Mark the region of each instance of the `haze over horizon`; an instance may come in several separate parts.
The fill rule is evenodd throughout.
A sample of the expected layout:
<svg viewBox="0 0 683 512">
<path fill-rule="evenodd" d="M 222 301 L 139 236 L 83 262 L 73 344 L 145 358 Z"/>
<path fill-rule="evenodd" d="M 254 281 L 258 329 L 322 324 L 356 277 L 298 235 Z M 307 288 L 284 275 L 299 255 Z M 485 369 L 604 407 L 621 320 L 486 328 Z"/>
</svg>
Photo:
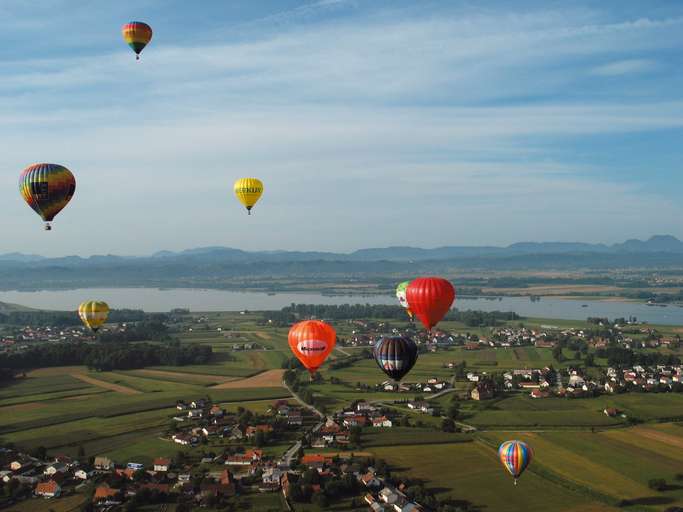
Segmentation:
<svg viewBox="0 0 683 512">
<path fill-rule="evenodd" d="M 485 8 L 465 2 L 368 2 L 360 0 L 203 2 L 201 10 L 182 2 L 99 2 L 44 0 L 28 3 L 10 0 L 0 6 L 6 24 L 0 56 L 4 79 L 0 85 L 0 132 L 5 148 L 0 177 L 0 215 L 3 225 L 0 253 L 17 252 L 54 256 L 72 254 L 141 254 L 206 246 L 226 246 L 249 250 L 311 250 L 349 252 L 364 247 L 504 246 L 524 240 L 563 240 L 610 244 L 667 232 L 683 239 L 680 165 L 683 155 L 683 73 L 679 65 L 683 39 L 683 5 L 675 2 L 572 2 L 488 3 Z M 26 164 L 46 160 L 67 165 L 79 181 L 73 201 L 56 219 L 52 233 L 42 231 L 40 219 L 21 201 L 16 180 Z M 138 63 L 120 38 L 120 26 L 133 18 L 152 24 L 155 36 Z M 265 182 L 264 196 L 249 218 L 231 194 L 234 179 L 252 174 Z"/>
</svg>

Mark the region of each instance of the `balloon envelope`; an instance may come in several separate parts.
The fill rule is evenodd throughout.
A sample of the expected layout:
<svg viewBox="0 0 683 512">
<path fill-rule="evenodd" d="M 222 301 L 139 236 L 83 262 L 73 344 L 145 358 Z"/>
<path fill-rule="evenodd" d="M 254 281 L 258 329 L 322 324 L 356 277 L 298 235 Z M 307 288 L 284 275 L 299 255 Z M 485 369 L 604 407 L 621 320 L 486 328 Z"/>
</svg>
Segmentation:
<svg viewBox="0 0 683 512">
<path fill-rule="evenodd" d="M 241 178 L 236 181 L 234 185 L 234 193 L 238 199 L 250 214 L 252 208 L 260 198 L 264 189 L 263 184 L 258 178 Z"/>
<path fill-rule="evenodd" d="M 373 355 L 377 364 L 382 371 L 393 380 L 399 381 L 410 371 L 417 361 L 418 353 L 417 346 L 410 338 L 401 336 L 383 336 L 377 340 L 373 348 Z"/>
<path fill-rule="evenodd" d="M 288 336 L 288 340 L 290 348 L 293 353 L 310 373 L 314 373 L 323 363 L 332 351 L 336 343 L 336 332 L 333 327 L 324 322 L 316 320 L 308 320 L 297 323 L 291 327 Z"/>
<path fill-rule="evenodd" d="M 409 316 L 412 318 L 413 314 L 409 306 L 406 295 L 406 291 L 411 281 L 405 281 L 398 284 L 396 290 L 396 296 L 399 301 L 400 305 L 405 308 Z"/>
<path fill-rule="evenodd" d="M 78 312 L 79 316 L 84 324 L 89 328 L 95 332 L 105 323 L 109 313 L 109 308 L 107 304 L 101 301 L 86 301 L 79 305 Z"/>
<path fill-rule="evenodd" d="M 53 220 L 56 215 L 68 204 L 75 192 L 76 182 L 72 173 L 65 167 L 61 165 L 48 163 L 38 163 L 29 166 L 22 171 L 19 180 L 20 193 L 28 205 L 47 223 Z"/>
<path fill-rule="evenodd" d="M 139 55 L 152 38 L 152 29 L 148 24 L 137 21 L 131 21 L 131 22 L 124 24 L 122 28 L 122 35 L 125 41 L 137 55 L 139 60 Z"/>
<path fill-rule="evenodd" d="M 504 442 L 500 446 L 498 452 L 501 462 L 507 470 L 514 478 L 516 483 L 517 478 L 523 473 L 533 458 L 533 453 L 530 447 L 524 442 L 516 440 L 512 440 Z"/>
<path fill-rule="evenodd" d="M 411 281 L 406 291 L 406 297 L 410 308 L 414 315 L 418 317 L 426 329 L 430 330 L 447 314 L 455 299 L 455 289 L 451 283 L 443 278 L 435 277 L 422 277 Z"/>
</svg>

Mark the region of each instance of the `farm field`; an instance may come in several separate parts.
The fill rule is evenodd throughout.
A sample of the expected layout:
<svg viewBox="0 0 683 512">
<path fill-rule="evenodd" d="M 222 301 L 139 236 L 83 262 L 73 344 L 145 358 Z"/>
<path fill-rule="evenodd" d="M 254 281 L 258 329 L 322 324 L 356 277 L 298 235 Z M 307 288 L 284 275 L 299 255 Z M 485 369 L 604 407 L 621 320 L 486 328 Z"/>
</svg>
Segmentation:
<svg viewBox="0 0 683 512">
<path fill-rule="evenodd" d="M 493 449 L 480 442 L 475 441 L 467 443 L 416 445 L 373 447 L 372 451 L 375 456 L 387 460 L 394 475 L 404 474 L 424 481 L 427 488 L 435 491 L 438 498 L 449 498 L 467 501 L 486 510 L 522 510 L 530 512 L 545 512 L 552 503 L 552 509 L 565 512 L 577 512 L 581 511 L 606 512 L 618 509 L 595 503 L 591 499 L 552 483 L 533 473 L 525 474 L 519 486 L 514 486 L 511 477 L 502 469 Z"/>
<path fill-rule="evenodd" d="M 534 448 L 535 457 L 532 471 L 568 482 L 578 489 L 599 494 L 616 502 L 625 499 L 636 505 L 646 506 L 655 511 L 683 504 L 683 488 L 675 478 L 680 472 L 683 459 L 676 447 L 683 439 L 675 430 L 683 430 L 679 425 L 667 424 L 659 426 L 638 427 L 596 433 L 584 432 L 565 433 L 561 432 L 516 433 L 514 437 L 529 442 Z M 659 478 L 665 479 L 669 485 L 666 490 L 659 492 L 648 488 L 648 480 Z M 490 432 L 482 435 L 483 439 L 490 441 L 493 447 L 510 435 Z M 664 434 L 661 438 L 656 434 Z"/>
</svg>

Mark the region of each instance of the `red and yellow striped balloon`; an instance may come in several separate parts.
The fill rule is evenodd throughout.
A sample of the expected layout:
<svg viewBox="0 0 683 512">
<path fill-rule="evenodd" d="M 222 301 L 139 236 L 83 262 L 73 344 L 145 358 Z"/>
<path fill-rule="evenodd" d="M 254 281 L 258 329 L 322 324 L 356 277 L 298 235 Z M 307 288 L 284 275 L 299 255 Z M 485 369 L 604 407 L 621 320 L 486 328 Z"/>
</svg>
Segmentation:
<svg viewBox="0 0 683 512">
<path fill-rule="evenodd" d="M 65 167 L 61 165 L 48 163 L 38 163 L 29 166 L 21 173 L 19 181 L 20 193 L 29 206 L 46 222 L 45 229 L 50 230 L 50 223 L 59 212 L 68 204 L 75 192 L 76 181 L 72 173 Z"/>
<path fill-rule="evenodd" d="M 152 29 L 148 24 L 137 21 L 132 21 L 122 26 L 122 33 L 124 40 L 136 54 L 136 60 L 139 60 L 139 55 L 152 38 Z"/>
</svg>

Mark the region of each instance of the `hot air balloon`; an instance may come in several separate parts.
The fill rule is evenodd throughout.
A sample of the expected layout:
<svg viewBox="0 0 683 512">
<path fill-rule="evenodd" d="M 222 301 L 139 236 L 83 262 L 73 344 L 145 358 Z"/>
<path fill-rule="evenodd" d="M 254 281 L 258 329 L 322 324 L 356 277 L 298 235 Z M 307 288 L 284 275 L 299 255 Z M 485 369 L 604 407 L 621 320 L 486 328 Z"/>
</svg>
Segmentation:
<svg viewBox="0 0 683 512">
<path fill-rule="evenodd" d="M 498 451 L 499 457 L 502 463 L 511 475 L 513 476 L 515 485 L 517 485 L 517 480 L 527 467 L 533 458 L 533 453 L 530 447 L 524 442 L 516 440 L 511 440 L 501 444 Z"/>
<path fill-rule="evenodd" d="M 260 198 L 263 192 L 263 184 L 258 178 L 241 178 L 236 181 L 234 185 L 234 192 L 238 199 L 246 208 L 250 216 L 252 208 Z"/>
<path fill-rule="evenodd" d="M 136 54 L 136 60 L 140 59 L 139 55 L 152 38 L 152 29 L 148 24 L 137 21 L 131 21 L 131 22 L 124 24 L 122 28 L 122 33 L 124 40 Z"/>
<path fill-rule="evenodd" d="M 398 284 L 396 290 L 396 296 L 399 301 L 400 305 L 405 308 L 408 315 L 412 320 L 413 314 L 406 299 L 406 290 L 411 281 L 405 281 Z"/>
<path fill-rule="evenodd" d="M 425 327 L 429 332 L 444 317 L 449 310 L 455 299 L 455 290 L 452 284 L 448 281 L 442 278 L 436 277 L 422 277 L 411 281 L 406 291 L 406 297 L 410 308 L 414 315 L 418 317 Z"/>
<path fill-rule="evenodd" d="M 373 353 L 376 363 L 383 372 L 395 381 L 400 381 L 412 368 L 417 361 L 418 353 L 416 344 L 409 337 L 397 336 L 387 337 L 383 336 L 376 341 L 373 349 Z"/>
<path fill-rule="evenodd" d="M 336 332 L 333 327 L 324 322 L 316 320 L 306 320 L 293 325 L 290 330 L 288 336 L 289 345 L 293 353 L 311 374 L 315 373 L 332 351 L 336 343 Z"/>
<path fill-rule="evenodd" d="M 51 230 L 50 223 L 54 218 L 69 202 L 74 194 L 76 183 L 74 176 L 66 167 L 57 164 L 43 163 L 38 163 L 29 166 L 22 171 L 19 180 L 19 188 L 21 194 L 30 207 L 37 212 L 45 222 L 45 230 Z"/>
<path fill-rule="evenodd" d="M 95 333 L 106 321 L 109 313 L 109 307 L 105 302 L 99 301 L 86 301 L 79 305 L 78 312 L 79 316 L 83 323 Z"/>
</svg>

